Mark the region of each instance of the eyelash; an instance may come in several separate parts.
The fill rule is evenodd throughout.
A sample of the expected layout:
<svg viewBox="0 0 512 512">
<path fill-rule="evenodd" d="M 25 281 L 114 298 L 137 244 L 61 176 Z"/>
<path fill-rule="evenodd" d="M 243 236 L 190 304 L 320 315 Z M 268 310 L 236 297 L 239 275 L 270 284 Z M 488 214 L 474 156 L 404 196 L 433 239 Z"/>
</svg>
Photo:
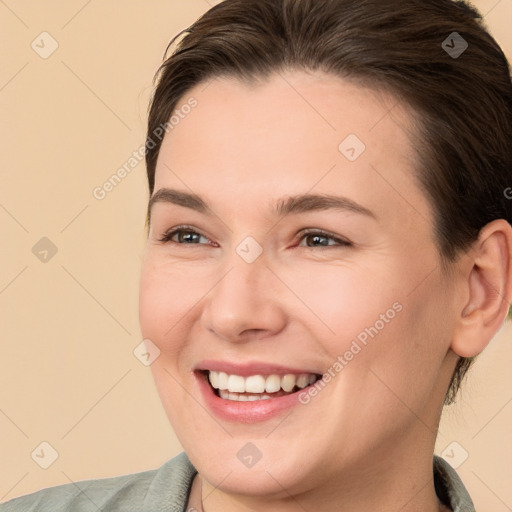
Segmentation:
<svg viewBox="0 0 512 512">
<path fill-rule="evenodd" d="M 305 229 L 299 233 L 301 240 L 307 236 L 315 235 L 333 240 L 337 243 L 336 247 L 347 247 L 353 245 L 349 242 L 339 238 L 328 232 L 317 229 Z M 206 245 L 204 244 L 193 244 L 181 243 L 170 240 L 176 233 L 185 232 L 191 234 L 196 234 L 206 238 L 190 226 L 179 226 L 164 233 L 164 235 L 158 240 L 162 243 L 172 243 L 178 245 Z M 315 248 L 319 247 L 323 248 L 330 247 L 334 245 L 330 245 L 326 246 L 305 246 L 308 248 Z"/>
</svg>

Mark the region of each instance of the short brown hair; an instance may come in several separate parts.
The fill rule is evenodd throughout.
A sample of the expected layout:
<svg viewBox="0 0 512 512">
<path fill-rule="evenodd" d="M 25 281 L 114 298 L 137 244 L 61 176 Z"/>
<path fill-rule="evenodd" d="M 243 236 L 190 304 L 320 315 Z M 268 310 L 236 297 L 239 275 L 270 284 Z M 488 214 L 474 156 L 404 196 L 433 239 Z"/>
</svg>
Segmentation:
<svg viewBox="0 0 512 512">
<path fill-rule="evenodd" d="M 462 251 L 469 249 L 484 225 L 500 217 L 512 224 L 512 202 L 504 192 L 512 186 L 512 88 L 509 64 L 498 44 L 488 32 L 478 11 L 467 2 L 450 0 L 231 0 L 225 0 L 208 11 L 192 25 L 171 40 L 154 80 L 157 85 L 150 104 L 146 145 L 146 162 L 150 196 L 154 188 L 155 170 L 161 142 L 152 140 L 151 135 L 169 120 L 178 102 L 193 86 L 212 78 L 226 76 L 247 80 L 262 78 L 286 69 L 319 70 L 393 93 L 412 109 L 420 135 L 414 139 L 419 167 L 414 170 L 419 186 L 425 190 L 434 210 L 434 231 L 444 269 Z M 459 358 L 444 403 L 453 402 L 463 377 L 475 358 Z M 459 36 L 459 44 L 469 45 L 460 56 L 450 52 Z M 165 58 L 167 50 L 183 35 L 171 56 Z"/>
</svg>

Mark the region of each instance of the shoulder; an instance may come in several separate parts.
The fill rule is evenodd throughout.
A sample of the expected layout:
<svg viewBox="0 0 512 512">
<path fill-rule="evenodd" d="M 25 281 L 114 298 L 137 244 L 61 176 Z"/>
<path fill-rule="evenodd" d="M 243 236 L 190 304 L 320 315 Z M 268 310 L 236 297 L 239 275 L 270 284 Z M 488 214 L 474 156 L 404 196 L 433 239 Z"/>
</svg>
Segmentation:
<svg viewBox="0 0 512 512">
<path fill-rule="evenodd" d="M 0 512 L 96 512 L 101 509 L 111 512 L 153 512 L 157 510 L 167 510 L 171 512 L 181 512 L 186 505 L 193 478 L 197 472 L 190 462 L 186 454 L 182 452 L 157 469 L 115 477 L 80 481 L 44 489 L 11 500 L 0 505 Z"/>
</svg>

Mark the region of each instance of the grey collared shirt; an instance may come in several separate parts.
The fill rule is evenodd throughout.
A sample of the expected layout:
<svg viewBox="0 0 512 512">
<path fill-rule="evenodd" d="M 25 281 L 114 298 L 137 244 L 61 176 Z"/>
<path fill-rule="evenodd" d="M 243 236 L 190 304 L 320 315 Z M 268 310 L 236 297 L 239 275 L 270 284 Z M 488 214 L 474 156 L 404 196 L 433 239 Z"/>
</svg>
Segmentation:
<svg viewBox="0 0 512 512">
<path fill-rule="evenodd" d="M 116 477 L 80 481 L 75 483 L 64 484 L 40 490 L 11 500 L 0 505 L 0 512 L 185 512 L 193 479 L 197 472 L 183 451 L 157 469 Z M 437 495 L 453 512 L 475 512 L 474 506 L 468 493 L 456 472 L 444 459 L 434 455 L 434 482 Z"/>
</svg>

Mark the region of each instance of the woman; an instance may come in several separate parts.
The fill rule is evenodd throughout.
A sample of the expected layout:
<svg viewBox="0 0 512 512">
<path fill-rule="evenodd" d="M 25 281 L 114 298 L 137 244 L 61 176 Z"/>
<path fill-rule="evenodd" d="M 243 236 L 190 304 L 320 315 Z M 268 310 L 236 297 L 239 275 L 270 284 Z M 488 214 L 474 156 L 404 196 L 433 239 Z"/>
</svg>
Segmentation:
<svg viewBox="0 0 512 512">
<path fill-rule="evenodd" d="M 433 452 L 442 406 L 453 401 L 462 377 L 504 322 L 512 296 L 512 203 L 507 193 L 512 183 L 512 88 L 507 60 L 471 6 L 447 0 L 399 0 L 387 2 L 340 0 L 226 0 L 210 10 L 191 27 L 161 68 L 149 115 L 146 159 L 150 196 L 147 221 L 148 239 L 140 284 L 140 324 L 149 352 L 157 355 L 151 367 L 162 402 L 185 452 L 153 471 L 54 487 L 6 502 L 1 510 L 218 511 L 473 511 L 473 502 L 455 471 Z"/>
</svg>

